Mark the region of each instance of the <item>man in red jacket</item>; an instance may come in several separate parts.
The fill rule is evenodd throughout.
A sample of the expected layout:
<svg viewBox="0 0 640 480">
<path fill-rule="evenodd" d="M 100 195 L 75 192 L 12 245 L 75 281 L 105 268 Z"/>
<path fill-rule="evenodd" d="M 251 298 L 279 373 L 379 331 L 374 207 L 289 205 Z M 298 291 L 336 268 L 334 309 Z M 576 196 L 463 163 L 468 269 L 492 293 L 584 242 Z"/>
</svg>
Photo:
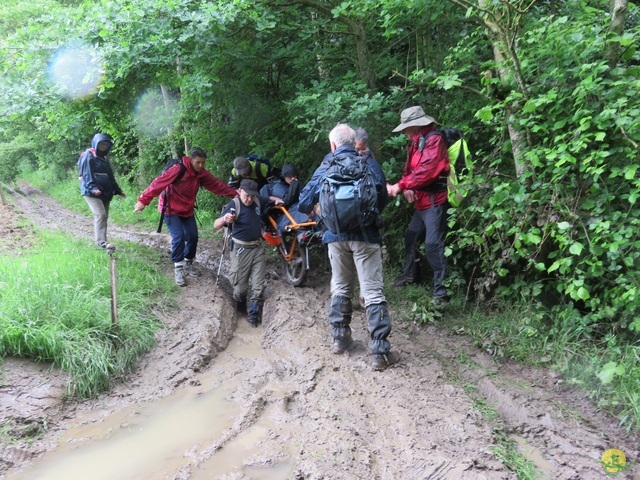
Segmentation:
<svg viewBox="0 0 640 480">
<path fill-rule="evenodd" d="M 401 124 L 392 131 L 405 133 L 409 140 L 407 161 L 404 167 L 401 180 L 393 185 L 386 185 L 389 195 L 396 197 L 400 192 L 416 209 L 414 217 L 419 216 L 426 228 L 425 251 L 427 260 L 434 274 L 434 299 L 436 303 L 445 303 L 450 301 L 443 283 L 446 273 L 446 259 L 444 253 L 444 243 L 446 232 L 446 213 L 448 208 L 447 195 L 447 177 L 450 169 L 446 142 L 442 135 L 432 134 L 435 129 L 435 119 L 426 115 L 421 107 L 415 106 L 401 111 Z"/>
<path fill-rule="evenodd" d="M 196 253 L 198 238 L 198 232 L 194 214 L 194 206 L 197 194 L 201 186 L 215 194 L 232 198 L 237 195 L 237 191 L 215 177 L 205 168 L 206 152 L 200 148 L 195 148 L 190 151 L 188 156 L 183 157 L 181 162 L 175 164 L 154 179 L 140 196 L 134 208 L 134 212 L 142 211 L 155 197 L 160 196 L 158 204 L 158 211 L 164 212 L 164 221 L 168 228 L 172 239 L 171 258 L 174 263 L 175 271 L 175 281 L 180 286 L 186 286 L 185 272 L 192 276 L 200 276 L 193 264 Z"/>
</svg>

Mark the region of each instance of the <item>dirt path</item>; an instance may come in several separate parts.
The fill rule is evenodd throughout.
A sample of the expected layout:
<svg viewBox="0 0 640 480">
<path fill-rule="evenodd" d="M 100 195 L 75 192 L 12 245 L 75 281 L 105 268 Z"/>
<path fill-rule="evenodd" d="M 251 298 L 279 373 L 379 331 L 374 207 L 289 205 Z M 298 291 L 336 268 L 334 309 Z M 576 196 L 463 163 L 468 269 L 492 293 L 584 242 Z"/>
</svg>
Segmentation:
<svg viewBox="0 0 640 480">
<path fill-rule="evenodd" d="M 293 289 L 280 280 L 277 265 L 272 265 L 262 328 L 254 329 L 234 314 L 224 281 L 212 299 L 219 244 L 203 242 L 197 260 L 209 270 L 184 289 L 180 312 L 157 312 L 166 326 L 158 335 L 158 346 L 144 358 L 135 374 L 97 399 L 79 404 L 63 404 L 65 375 L 20 359 L 6 359 L 0 390 L 0 416 L 14 434 L 42 433 L 31 441 L 22 440 L 3 447 L 0 456 L 0 478 L 85 479 L 305 479 L 516 479 L 493 450 L 500 436 L 509 435 L 540 471 L 539 479 L 608 479 L 600 461 L 605 450 L 620 448 L 631 462 L 640 459 L 638 439 L 616 429 L 613 420 L 596 411 L 578 392 L 570 390 L 551 373 L 499 362 L 471 345 L 467 339 L 436 328 L 396 322 L 390 340 L 402 361 L 385 372 L 373 372 L 368 363 L 366 322 L 362 310 L 353 315 L 355 347 L 343 356 L 332 355 L 325 314 L 330 276 L 320 263 L 306 287 Z M 17 211 L 4 208 L 0 220 L 21 212 L 40 227 L 61 229 L 91 238 L 91 219 L 68 213 L 47 197 L 33 191 L 27 198 L 11 195 Z M 166 251 L 168 238 L 110 226 L 110 237 L 140 241 Z M 615 478 L 640 478 L 638 466 L 633 466 Z"/>
</svg>

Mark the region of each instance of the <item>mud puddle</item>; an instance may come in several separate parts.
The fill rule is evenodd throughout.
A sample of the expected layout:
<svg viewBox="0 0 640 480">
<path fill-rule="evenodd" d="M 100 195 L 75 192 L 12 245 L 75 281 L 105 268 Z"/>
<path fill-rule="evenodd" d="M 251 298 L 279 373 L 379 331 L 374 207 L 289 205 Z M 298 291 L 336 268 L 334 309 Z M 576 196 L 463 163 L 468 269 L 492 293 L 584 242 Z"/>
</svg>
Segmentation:
<svg viewBox="0 0 640 480">
<path fill-rule="evenodd" d="M 200 386 L 178 390 L 165 398 L 127 407 L 105 415 L 99 411 L 88 412 L 76 418 L 58 440 L 59 447 L 47 453 L 33 465 L 14 479 L 19 480 L 71 480 L 75 479 L 110 480 L 114 479 L 171 478 L 189 462 L 189 458 L 211 458 L 202 462 L 190 478 L 211 479 L 236 474 L 268 480 L 287 478 L 293 469 L 293 463 L 282 462 L 256 466 L 238 464 L 238 459 L 253 455 L 273 427 L 270 414 L 267 410 L 253 424 L 238 435 L 234 434 L 234 421 L 240 414 L 243 407 L 231 398 L 243 380 L 242 376 L 226 375 L 223 383 L 219 378 L 219 371 L 232 371 L 243 365 L 257 361 L 261 356 L 260 333 L 247 326 L 238 330 L 237 335 L 222 354 L 218 356 L 212 369 L 199 377 Z"/>
</svg>

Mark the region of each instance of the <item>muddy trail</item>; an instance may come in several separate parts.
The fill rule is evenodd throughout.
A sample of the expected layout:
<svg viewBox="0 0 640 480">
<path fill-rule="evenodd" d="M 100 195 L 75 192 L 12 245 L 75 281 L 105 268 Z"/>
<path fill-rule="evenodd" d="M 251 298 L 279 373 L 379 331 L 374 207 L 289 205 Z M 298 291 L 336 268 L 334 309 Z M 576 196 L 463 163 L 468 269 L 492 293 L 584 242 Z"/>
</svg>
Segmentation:
<svg viewBox="0 0 640 480">
<path fill-rule="evenodd" d="M 401 361 L 384 372 L 374 372 L 369 365 L 368 334 L 363 310 L 356 311 L 352 322 L 355 346 L 344 355 L 333 356 L 325 312 L 330 293 L 328 263 L 318 257 L 305 287 L 293 288 L 284 282 L 276 256 L 272 256 L 262 327 L 255 329 L 233 311 L 227 283 L 222 280 L 214 294 L 215 277 L 221 246 L 218 240 L 204 240 L 196 259 L 204 272 L 182 290 L 179 311 L 155 311 L 165 325 L 157 334 L 157 346 L 143 358 L 137 371 L 98 398 L 84 402 L 64 401 L 67 376 L 45 365 L 15 358 L 4 359 L 0 381 L 0 415 L 4 431 L 16 440 L 0 447 L 0 479 L 185 479 L 264 480 L 303 479 L 359 480 L 518 479 L 495 448 L 509 438 L 518 446 L 518 451 L 538 468 L 538 479 L 610 479 L 601 463 L 604 452 L 614 447 L 623 451 L 631 462 L 640 458 L 638 439 L 615 428 L 615 421 L 594 408 L 579 391 L 573 390 L 556 374 L 500 361 L 474 346 L 470 340 L 441 328 L 396 321 L 390 340 Z M 45 229 L 60 229 L 91 242 L 92 220 L 67 211 L 37 190 L 24 187 L 22 193 L 9 195 L 10 206 L 0 206 L 2 235 L 23 235 L 16 219 L 25 218 Z M 110 240 L 138 241 L 153 247 L 168 260 L 166 274 L 171 275 L 168 236 L 109 225 Z M 640 478 L 640 467 L 632 466 L 615 477 L 621 479 Z M 392 319 L 399 316 L 391 304 Z"/>
</svg>

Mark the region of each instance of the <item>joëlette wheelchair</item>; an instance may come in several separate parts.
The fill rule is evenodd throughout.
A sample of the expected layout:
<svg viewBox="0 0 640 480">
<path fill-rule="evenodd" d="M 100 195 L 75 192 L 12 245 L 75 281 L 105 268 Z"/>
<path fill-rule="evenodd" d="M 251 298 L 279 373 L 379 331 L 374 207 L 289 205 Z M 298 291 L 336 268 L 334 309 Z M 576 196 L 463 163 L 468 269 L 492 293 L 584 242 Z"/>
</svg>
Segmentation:
<svg viewBox="0 0 640 480">
<path fill-rule="evenodd" d="M 282 258 L 287 282 L 294 286 L 302 286 L 306 280 L 309 268 L 309 247 L 322 244 L 322 232 L 317 221 L 312 220 L 301 222 L 296 221 L 290 213 L 284 206 L 279 205 L 270 208 L 265 220 L 266 228 L 263 237 L 269 245 L 276 247 Z M 288 223 L 282 227 L 283 215 Z"/>
</svg>

